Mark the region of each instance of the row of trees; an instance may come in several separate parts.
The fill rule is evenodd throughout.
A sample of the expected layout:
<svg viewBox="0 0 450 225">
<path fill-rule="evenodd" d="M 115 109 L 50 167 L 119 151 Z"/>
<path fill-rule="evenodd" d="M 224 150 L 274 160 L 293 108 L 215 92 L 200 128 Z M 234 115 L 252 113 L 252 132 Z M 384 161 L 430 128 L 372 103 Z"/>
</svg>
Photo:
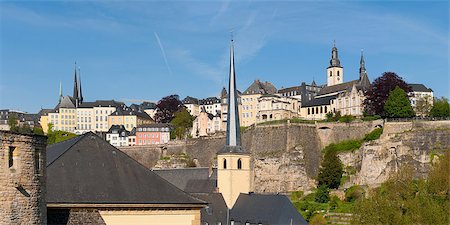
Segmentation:
<svg viewBox="0 0 450 225">
<path fill-rule="evenodd" d="M 383 117 L 394 118 L 405 118 L 412 117 L 416 114 L 410 104 L 408 93 L 412 91 L 410 86 L 399 76 L 393 72 L 385 72 L 372 83 L 370 87 L 365 93 L 366 98 L 363 104 L 368 115 L 379 115 Z M 418 114 L 433 117 L 450 117 L 450 106 L 448 101 L 449 100 L 443 97 L 439 99 L 431 99 L 428 97 L 418 98 L 415 107 Z"/>
</svg>

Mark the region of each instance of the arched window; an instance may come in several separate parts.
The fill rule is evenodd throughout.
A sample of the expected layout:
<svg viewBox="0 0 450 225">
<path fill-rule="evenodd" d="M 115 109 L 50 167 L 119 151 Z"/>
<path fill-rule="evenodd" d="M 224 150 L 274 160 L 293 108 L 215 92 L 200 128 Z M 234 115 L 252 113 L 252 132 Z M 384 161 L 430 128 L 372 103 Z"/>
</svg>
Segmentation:
<svg viewBox="0 0 450 225">
<path fill-rule="evenodd" d="M 223 169 L 227 169 L 227 162 L 225 158 L 223 161 Z"/>
<path fill-rule="evenodd" d="M 330 71 L 329 75 L 331 78 L 332 75 L 332 71 Z"/>
<path fill-rule="evenodd" d="M 337 71 L 337 76 L 339 76 L 340 75 L 340 71 Z"/>
<path fill-rule="evenodd" d="M 238 169 L 242 169 L 242 163 L 241 159 L 238 159 L 237 163 L 237 167 Z"/>
</svg>

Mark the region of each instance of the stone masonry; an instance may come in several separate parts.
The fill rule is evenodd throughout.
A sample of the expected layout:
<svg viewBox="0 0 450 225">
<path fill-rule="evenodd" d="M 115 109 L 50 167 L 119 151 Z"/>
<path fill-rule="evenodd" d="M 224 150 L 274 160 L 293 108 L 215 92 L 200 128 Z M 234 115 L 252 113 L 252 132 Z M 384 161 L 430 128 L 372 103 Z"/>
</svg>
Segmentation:
<svg viewBox="0 0 450 225">
<path fill-rule="evenodd" d="M 0 203 L 0 224 L 46 224 L 46 200 L 45 202 L 46 190 L 45 188 L 46 176 L 45 170 L 46 166 L 46 137 L 38 135 L 25 135 L 4 131 L 0 131 Z"/>
</svg>

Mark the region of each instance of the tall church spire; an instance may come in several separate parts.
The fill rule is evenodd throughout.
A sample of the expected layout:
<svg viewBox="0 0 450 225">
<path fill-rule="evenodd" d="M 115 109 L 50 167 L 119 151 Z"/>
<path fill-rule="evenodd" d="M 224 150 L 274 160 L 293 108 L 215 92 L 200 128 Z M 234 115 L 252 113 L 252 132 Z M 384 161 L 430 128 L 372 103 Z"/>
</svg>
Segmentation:
<svg viewBox="0 0 450 225">
<path fill-rule="evenodd" d="M 78 67 L 78 72 L 79 88 L 79 99 L 80 105 L 83 101 L 83 98 L 81 84 L 81 76 L 80 67 Z"/>
<path fill-rule="evenodd" d="M 238 94 L 236 88 L 236 82 L 234 58 L 234 43 L 231 39 L 230 52 L 230 63 L 228 95 L 227 97 L 228 99 L 227 103 L 228 103 L 227 128 L 226 140 L 226 144 L 224 148 L 221 152 L 223 153 L 230 152 L 243 153 L 244 151 L 241 146 L 240 125 L 238 107 Z"/>
<path fill-rule="evenodd" d="M 361 54 L 360 65 L 359 74 L 360 72 L 360 79 L 365 72 L 366 74 L 365 62 L 363 52 L 363 50 L 361 50 Z"/>
<path fill-rule="evenodd" d="M 338 50 L 335 44 L 335 40 L 333 43 L 332 54 L 331 61 L 330 59 L 330 64 L 329 68 L 332 67 L 341 67 L 339 58 L 338 57 Z"/>
<path fill-rule="evenodd" d="M 74 83 L 73 96 L 72 96 L 75 100 L 76 102 L 78 98 L 79 98 L 78 93 L 78 87 L 77 78 L 76 63 L 75 61 L 74 76 Z"/>
<path fill-rule="evenodd" d="M 60 81 L 59 95 L 59 102 L 60 102 L 63 96 L 62 93 L 62 82 Z"/>
</svg>

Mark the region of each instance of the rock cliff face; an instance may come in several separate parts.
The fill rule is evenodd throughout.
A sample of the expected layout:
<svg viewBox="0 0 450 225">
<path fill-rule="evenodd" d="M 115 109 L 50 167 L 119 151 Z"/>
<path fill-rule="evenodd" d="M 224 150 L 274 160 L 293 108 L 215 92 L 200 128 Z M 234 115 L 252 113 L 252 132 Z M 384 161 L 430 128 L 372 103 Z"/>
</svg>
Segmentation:
<svg viewBox="0 0 450 225">
<path fill-rule="evenodd" d="M 259 126 L 248 128 L 242 136 L 244 148 L 252 155 L 254 172 L 253 188 L 255 192 L 287 192 L 297 190 L 308 191 L 314 187 L 321 160 L 321 149 L 326 145 L 352 139 L 360 139 L 377 127 L 385 127 L 382 137 L 378 140 L 366 143 L 358 150 L 352 153 L 339 154 L 341 159 L 347 168 L 354 171 L 345 186 L 350 186 L 354 184 L 369 185 L 376 185 L 386 180 L 390 174 L 406 164 L 413 165 L 419 175 L 425 175 L 429 168 L 431 156 L 445 149 L 450 148 L 450 121 L 438 122 L 429 122 L 385 123 L 381 120 L 369 122 L 351 123 L 288 124 Z M 137 146 L 120 148 L 126 153 L 137 160 L 148 168 L 170 168 L 184 166 L 179 160 L 167 160 L 174 155 L 184 155 L 201 167 L 216 166 L 216 154 L 225 144 L 225 137 L 212 137 L 176 142 L 163 146 Z"/>
<path fill-rule="evenodd" d="M 422 122 L 386 123 L 383 134 L 378 140 L 367 143 L 358 150 L 353 153 L 344 153 L 339 155 L 344 165 L 348 168 L 352 168 L 357 172 L 351 176 L 348 181 L 343 188 L 355 185 L 365 185 L 373 187 L 378 185 L 387 180 L 392 173 L 396 172 L 402 167 L 407 165 L 411 166 L 418 177 L 425 177 L 430 168 L 432 160 L 445 150 L 450 148 L 450 121 L 445 122 Z"/>
</svg>

